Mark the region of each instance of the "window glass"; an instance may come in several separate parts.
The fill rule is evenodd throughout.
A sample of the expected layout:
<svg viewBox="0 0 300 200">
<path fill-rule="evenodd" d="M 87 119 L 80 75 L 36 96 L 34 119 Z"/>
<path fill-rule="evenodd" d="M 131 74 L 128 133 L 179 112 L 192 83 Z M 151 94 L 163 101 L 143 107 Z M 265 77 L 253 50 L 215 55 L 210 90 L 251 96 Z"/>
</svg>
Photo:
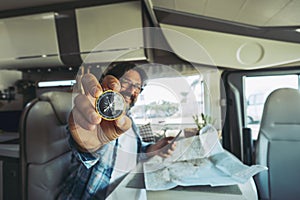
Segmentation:
<svg viewBox="0 0 300 200">
<path fill-rule="evenodd" d="M 298 88 L 298 75 L 277 75 L 275 76 L 266 76 L 248 77 L 244 77 L 245 95 L 246 99 L 245 110 L 246 127 L 251 128 L 252 132 L 252 138 L 256 140 L 260 126 L 260 122 L 262 115 L 264 103 L 269 94 L 276 89 L 281 88 L 289 87 L 290 88 Z"/>
<path fill-rule="evenodd" d="M 255 104 L 255 96 L 254 95 L 250 95 L 248 98 L 248 105 L 252 105 Z"/>
<path fill-rule="evenodd" d="M 138 126 L 150 123 L 154 134 L 163 136 L 168 131 L 182 129 L 188 127 L 194 127 L 194 121 L 192 117 L 195 114 L 203 112 L 203 90 L 201 76 L 197 75 L 191 75 L 193 76 L 157 78 L 149 80 L 145 88 L 139 96 L 138 100 L 135 105 L 131 110 L 134 121 Z"/>
</svg>

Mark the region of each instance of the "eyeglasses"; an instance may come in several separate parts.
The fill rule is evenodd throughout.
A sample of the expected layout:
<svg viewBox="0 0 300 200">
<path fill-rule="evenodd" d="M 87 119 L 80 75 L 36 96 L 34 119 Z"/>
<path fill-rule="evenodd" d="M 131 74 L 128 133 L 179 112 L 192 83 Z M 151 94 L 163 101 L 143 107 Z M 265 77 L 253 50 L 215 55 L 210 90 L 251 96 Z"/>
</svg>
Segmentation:
<svg viewBox="0 0 300 200">
<path fill-rule="evenodd" d="M 134 84 L 129 80 L 125 78 L 121 78 L 120 80 L 121 86 L 125 88 L 126 89 L 128 89 L 130 87 L 134 88 L 135 91 L 139 93 L 141 92 L 143 88 L 142 87 L 141 85 L 137 83 L 135 84 Z"/>
</svg>

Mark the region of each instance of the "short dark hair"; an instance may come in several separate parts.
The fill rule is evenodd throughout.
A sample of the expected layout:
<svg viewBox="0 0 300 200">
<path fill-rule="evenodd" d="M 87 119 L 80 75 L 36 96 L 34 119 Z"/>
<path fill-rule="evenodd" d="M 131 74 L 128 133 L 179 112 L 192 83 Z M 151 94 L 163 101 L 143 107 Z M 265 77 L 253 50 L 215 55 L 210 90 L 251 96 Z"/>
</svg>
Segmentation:
<svg viewBox="0 0 300 200">
<path fill-rule="evenodd" d="M 112 64 L 109 66 L 107 68 L 100 78 L 100 82 L 102 82 L 103 78 L 108 75 L 111 75 L 119 79 L 128 71 L 130 70 L 134 70 L 139 73 L 142 83 L 142 89 L 146 84 L 146 80 L 147 82 L 148 77 L 144 70 L 136 65 L 135 63 L 131 62 L 120 62 L 122 63 L 118 63 Z"/>
</svg>

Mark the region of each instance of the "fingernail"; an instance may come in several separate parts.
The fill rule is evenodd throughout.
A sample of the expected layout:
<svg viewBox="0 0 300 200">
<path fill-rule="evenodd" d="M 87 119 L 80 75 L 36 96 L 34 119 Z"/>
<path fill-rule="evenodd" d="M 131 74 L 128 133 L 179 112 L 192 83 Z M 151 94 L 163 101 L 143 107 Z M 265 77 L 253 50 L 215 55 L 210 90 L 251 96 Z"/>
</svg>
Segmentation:
<svg viewBox="0 0 300 200">
<path fill-rule="evenodd" d="M 96 95 L 97 89 L 95 86 L 92 90 L 92 95 L 95 96 Z"/>
<path fill-rule="evenodd" d="M 102 90 L 100 88 L 96 87 L 95 86 L 92 90 L 92 94 L 95 98 L 96 97 L 100 94 L 97 94 Z"/>
<path fill-rule="evenodd" d="M 121 89 L 120 85 L 114 82 L 114 83 L 111 84 L 111 88 L 116 91 L 119 91 Z"/>
</svg>

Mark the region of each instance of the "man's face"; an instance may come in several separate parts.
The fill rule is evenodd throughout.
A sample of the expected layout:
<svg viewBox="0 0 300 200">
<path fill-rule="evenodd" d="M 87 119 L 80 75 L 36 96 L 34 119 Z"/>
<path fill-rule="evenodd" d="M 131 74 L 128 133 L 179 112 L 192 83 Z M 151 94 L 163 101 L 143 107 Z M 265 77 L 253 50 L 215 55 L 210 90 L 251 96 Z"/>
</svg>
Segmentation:
<svg viewBox="0 0 300 200">
<path fill-rule="evenodd" d="M 132 107 L 135 103 L 137 100 L 139 93 L 140 95 L 142 83 L 141 78 L 138 72 L 132 69 L 128 71 L 120 78 L 121 88 L 120 92 L 124 98 L 127 105 L 128 109 Z"/>
</svg>

